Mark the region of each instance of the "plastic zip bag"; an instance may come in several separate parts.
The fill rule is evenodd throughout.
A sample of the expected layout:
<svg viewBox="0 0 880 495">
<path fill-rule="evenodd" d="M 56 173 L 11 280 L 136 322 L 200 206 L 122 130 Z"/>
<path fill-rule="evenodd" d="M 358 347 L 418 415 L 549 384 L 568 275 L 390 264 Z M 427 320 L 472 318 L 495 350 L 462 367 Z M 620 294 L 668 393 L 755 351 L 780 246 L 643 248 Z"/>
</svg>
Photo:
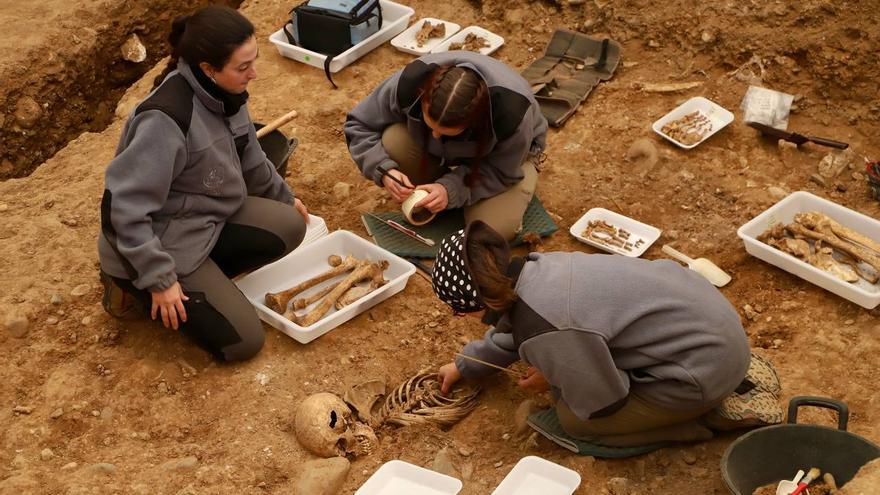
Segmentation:
<svg viewBox="0 0 880 495">
<path fill-rule="evenodd" d="M 744 113 L 744 121 L 761 123 L 782 130 L 787 129 L 789 115 L 794 96 L 789 94 L 780 92 L 757 86 L 749 86 L 740 106 Z"/>
</svg>

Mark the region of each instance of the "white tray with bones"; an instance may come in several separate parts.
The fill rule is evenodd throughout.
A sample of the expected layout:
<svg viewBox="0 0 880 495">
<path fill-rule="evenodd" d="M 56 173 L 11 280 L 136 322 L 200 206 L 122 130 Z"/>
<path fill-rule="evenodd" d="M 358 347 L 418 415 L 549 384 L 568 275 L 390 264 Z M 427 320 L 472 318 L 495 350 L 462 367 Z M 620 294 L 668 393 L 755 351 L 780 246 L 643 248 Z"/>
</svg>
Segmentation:
<svg viewBox="0 0 880 495">
<path fill-rule="evenodd" d="M 412 264 L 348 231 L 340 230 L 332 233 L 306 246 L 302 246 L 281 259 L 249 274 L 235 283 L 255 307 L 260 319 L 301 343 L 308 343 L 404 289 L 415 268 Z"/>
<path fill-rule="evenodd" d="M 400 34 L 391 40 L 391 45 L 403 52 L 421 56 L 430 53 L 432 49 L 451 36 L 457 33 L 462 27 L 458 24 L 434 18 L 423 18 L 413 24 Z"/>
<path fill-rule="evenodd" d="M 612 211 L 601 208 L 593 208 L 584 214 L 570 229 L 570 233 L 580 241 L 613 254 L 619 254 L 631 257 L 640 257 L 660 236 L 661 230 Z"/>
<path fill-rule="evenodd" d="M 657 134 L 684 149 L 692 149 L 708 139 L 727 125 L 734 121 L 734 114 L 717 104 L 706 98 L 697 96 L 688 100 L 653 123 L 652 128 Z"/>
<path fill-rule="evenodd" d="M 744 242 L 748 253 L 865 308 L 872 309 L 880 304 L 880 221 L 804 191 L 798 191 L 791 194 L 738 229 L 737 234 Z"/>
</svg>

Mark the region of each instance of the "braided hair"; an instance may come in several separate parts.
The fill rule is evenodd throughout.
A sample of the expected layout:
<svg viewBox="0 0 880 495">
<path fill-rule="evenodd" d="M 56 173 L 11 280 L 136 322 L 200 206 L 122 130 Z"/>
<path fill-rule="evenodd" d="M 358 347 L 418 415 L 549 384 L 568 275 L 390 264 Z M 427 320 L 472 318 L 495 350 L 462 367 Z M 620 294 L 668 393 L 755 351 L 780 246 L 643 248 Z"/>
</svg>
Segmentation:
<svg viewBox="0 0 880 495">
<path fill-rule="evenodd" d="M 237 10 L 223 6 L 210 5 L 202 8 L 191 14 L 176 17 L 173 21 L 168 40 L 171 47 L 171 57 L 165 69 L 154 81 L 154 88 L 160 85 L 167 75 L 175 69 L 181 57 L 191 64 L 195 65 L 204 62 L 221 71 L 237 48 L 254 35 L 255 30 L 253 24 Z"/>
<path fill-rule="evenodd" d="M 491 132 L 491 119 L 489 90 L 486 83 L 481 76 L 471 69 L 453 66 L 442 66 L 433 71 L 423 87 L 423 99 L 426 103 L 427 113 L 435 122 L 444 127 L 463 127 L 472 130 L 477 140 L 477 152 L 470 165 L 470 171 L 466 179 L 467 186 L 472 186 L 480 181 L 479 160 L 486 154 Z M 424 167 L 427 163 L 427 153 L 425 151 L 422 161 Z"/>
</svg>

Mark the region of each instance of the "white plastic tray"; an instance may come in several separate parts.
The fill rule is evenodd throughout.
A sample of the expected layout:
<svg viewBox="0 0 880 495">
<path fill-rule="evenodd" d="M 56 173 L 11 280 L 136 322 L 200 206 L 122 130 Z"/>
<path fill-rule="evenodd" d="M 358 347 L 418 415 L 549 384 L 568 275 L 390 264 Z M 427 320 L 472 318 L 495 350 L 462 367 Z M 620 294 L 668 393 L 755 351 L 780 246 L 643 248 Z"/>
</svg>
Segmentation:
<svg viewBox="0 0 880 495">
<path fill-rule="evenodd" d="M 502 481 L 500 485 L 493 491 L 491 495 L 571 495 L 581 483 L 581 477 L 577 472 L 536 456 L 527 456 L 520 460 Z"/>
<path fill-rule="evenodd" d="M 397 36 L 391 40 L 391 45 L 403 52 L 418 55 L 424 55 L 430 53 L 433 48 L 455 34 L 461 29 L 460 25 L 439 19 L 433 18 L 423 18 L 416 22 Z M 432 25 L 442 23 L 446 25 L 446 35 L 441 38 L 434 38 L 428 39 L 420 48 L 416 41 L 416 35 L 421 29 L 425 21 L 431 22 Z"/>
<path fill-rule="evenodd" d="M 354 495 L 455 495 L 462 489 L 462 482 L 458 479 L 399 460 L 392 460 L 384 464 L 356 491 Z"/>
<path fill-rule="evenodd" d="M 473 33 L 485 39 L 489 42 L 489 46 L 482 49 L 478 52 L 484 55 L 489 55 L 493 53 L 504 44 L 504 38 L 483 28 L 476 26 L 469 26 L 435 46 L 430 53 L 437 53 L 449 51 L 449 47 L 452 43 L 463 42 L 469 33 Z"/>
<path fill-rule="evenodd" d="M 710 100 L 700 96 L 689 99 L 685 102 L 653 123 L 652 128 L 659 135 L 680 147 L 686 149 L 692 149 L 708 139 L 713 135 L 729 124 L 734 121 L 734 114 L 718 105 Z M 676 140 L 662 132 L 662 127 L 668 123 L 684 116 L 694 111 L 698 111 L 707 117 L 711 122 L 712 126 L 712 130 L 703 136 L 702 140 L 691 145 L 686 145 Z"/>
<path fill-rule="evenodd" d="M 880 241 L 880 221 L 804 191 L 797 191 L 783 199 L 738 229 L 737 234 L 744 241 L 746 250 L 750 254 L 861 306 L 868 309 L 872 309 L 880 304 L 880 285 L 867 283 L 863 278 L 855 283 L 848 283 L 793 256 L 757 240 L 758 236 L 777 223 L 787 224 L 793 222 L 795 213 L 817 211 L 827 215 L 842 225 L 851 228 L 872 239 Z"/>
<path fill-rule="evenodd" d="M 260 318 L 268 324 L 301 343 L 307 343 L 324 334 L 404 289 L 415 268 L 412 264 L 348 231 L 340 230 L 332 233 L 306 246 L 300 247 L 283 258 L 251 273 L 236 282 L 239 288 L 255 307 Z M 386 260 L 390 263 L 385 273 L 387 284 L 341 310 L 331 309 L 325 317 L 309 327 L 301 327 L 265 306 L 264 301 L 266 292 L 277 292 L 288 288 L 330 269 L 326 259 L 333 254 L 341 256 L 351 255 L 357 258 L 375 261 Z M 301 294 L 308 295 L 332 283 L 327 281 Z"/>
<path fill-rule="evenodd" d="M 383 16 L 383 24 L 380 30 L 356 45 L 335 57 L 331 63 L 329 69 L 334 74 L 400 33 L 405 29 L 411 16 L 415 13 L 410 7 L 386 0 L 380 0 Z M 326 56 L 289 43 L 282 29 L 272 34 L 269 39 L 276 47 L 282 56 L 319 68 L 323 69 Z"/>
<path fill-rule="evenodd" d="M 630 257 L 640 257 L 660 236 L 662 231 L 655 227 L 642 223 L 620 214 L 603 208 L 593 208 L 586 212 L 570 229 L 570 233 L 580 241 L 605 251 Z M 631 235 L 630 239 L 633 244 L 639 239 L 645 240 L 639 247 L 629 251 L 613 246 L 602 244 L 581 235 L 587 227 L 589 222 L 594 220 L 604 220 L 616 227 L 626 229 Z"/>
</svg>

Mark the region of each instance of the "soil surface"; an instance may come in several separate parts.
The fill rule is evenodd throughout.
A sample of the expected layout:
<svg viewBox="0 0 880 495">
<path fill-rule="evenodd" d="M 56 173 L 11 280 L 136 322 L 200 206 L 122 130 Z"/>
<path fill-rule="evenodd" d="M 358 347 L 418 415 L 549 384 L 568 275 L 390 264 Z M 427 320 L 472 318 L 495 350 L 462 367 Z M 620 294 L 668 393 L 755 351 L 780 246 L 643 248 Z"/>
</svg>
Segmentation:
<svg viewBox="0 0 880 495">
<path fill-rule="evenodd" d="M 735 230 L 791 191 L 805 190 L 876 218 L 880 204 L 869 197 L 861 156 L 880 157 L 880 102 L 877 95 L 878 10 L 875 2 L 808 0 L 800 2 L 668 2 L 592 0 L 575 7 L 521 0 L 484 2 L 414 0 L 415 18 L 431 17 L 484 26 L 507 40 L 495 56 L 520 70 L 540 55 L 555 26 L 613 38 L 623 44 L 623 59 L 613 79 L 597 87 L 576 115 L 562 129 L 550 131 L 548 157 L 540 176 L 539 195 L 561 228 L 537 249 L 597 252 L 568 235 L 567 229 L 588 209 L 603 206 L 664 230 L 643 257 L 659 259 L 664 242 L 694 256 L 710 258 L 734 277 L 722 291 L 740 311 L 751 342 L 778 367 L 786 399 L 796 395 L 829 396 L 846 402 L 851 409 L 849 431 L 880 442 L 880 400 L 877 393 L 880 316 L 748 255 Z M 296 443 L 292 426 L 293 411 L 304 396 L 324 390 L 341 394 L 347 385 L 379 377 L 394 385 L 424 368 L 436 369 L 467 341 L 481 336 L 485 328 L 469 318 L 455 318 L 434 296 L 427 281 L 414 275 L 403 292 L 306 346 L 268 327 L 266 348 L 251 362 L 220 365 L 181 335 L 150 322 L 117 322 L 102 312 L 95 249 L 104 170 L 113 155 L 124 121 L 117 117 L 105 131 L 83 133 L 28 176 L 0 182 L 0 310 L 5 324 L 0 333 L 0 418 L 0 493 L 242 493 L 292 493 L 303 463 L 314 458 Z M 723 451 L 738 435 L 724 435 L 702 444 L 668 448 L 632 459 L 606 460 L 574 456 L 546 440 L 516 433 L 513 412 L 529 396 L 504 375 L 485 380 L 478 408 L 450 430 L 418 426 L 380 431 L 382 451 L 354 461 L 341 493 L 352 493 L 385 461 L 398 458 L 430 468 L 443 447 L 464 483 L 463 494 L 489 494 L 522 456 L 538 455 L 579 471 L 583 480 L 576 494 L 727 493 L 718 468 Z M 354 208 L 369 201 L 391 210 L 384 193 L 361 177 L 348 156 L 341 128 L 346 113 L 379 82 L 413 58 L 386 44 L 334 76 L 341 89 L 332 90 L 321 71 L 281 57 L 267 39 L 283 22 L 292 3 L 275 0 L 252 0 L 241 7 L 258 28 L 261 51 L 259 78 L 251 84 L 250 110 L 256 121 L 267 122 L 295 108 L 301 115 L 281 130 L 301 139 L 287 179 L 302 200 L 332 227 L 366 235 Z M 64 45 L 41 30 L 59 16 L 84 43 L 94 43 L 120 20 L 119 9 L 136 17 L 138 2 L 75 4 L 45 0 L 26 26 L 5 21 L 0 40 L 18 39 L 27 48 L 0 61 L 0 112 L 4 159 L 24 164 L 36 150 L 8 133 L 18 97 L 6 89 L 15 84 L 39 103 L 52 94 L 53 51 Z M 750 82 L 798 95 L 788 129 L 850 142 L 852 164 L 835 177 L 811 181 L 828 149 L 806 144 L 795 150 L 761 138 L 741 122 L 740 102 Z M 651 133 L 651 123 L 692 96 L 704 96 L 737 114 L 737 120 L 691 151 L 681 150 Z M 122 70 L 107 57 L 97 60 L 62 59 L 81 66 L 83 76 L 67 82 L 85 92 L 100 73 Z M 76 108 L 97 100 L 47 101 L 71 109 L 51 115 L 59 127 L 74 128 L 82 123 Z M 40 136 L 48 157 L 63 133 L 35 125 L 25 130 Z M 682 92 L 655 93 L 639 87 L 697 81 L 702 85 Z M 835 426 L 832 412 L 809 409 L 798 420 Z M 165 30 L 170 17 L 154 12 L 144 31 Z M 142 80 L 122 102 L 128 105 L 144 95 L 150 85 Z M 7 1 L 0 9 L 2 20 L 18 13 Z M 642 138 L 641 153 L 627 161 L 632 144 Z"/>
</svg>

